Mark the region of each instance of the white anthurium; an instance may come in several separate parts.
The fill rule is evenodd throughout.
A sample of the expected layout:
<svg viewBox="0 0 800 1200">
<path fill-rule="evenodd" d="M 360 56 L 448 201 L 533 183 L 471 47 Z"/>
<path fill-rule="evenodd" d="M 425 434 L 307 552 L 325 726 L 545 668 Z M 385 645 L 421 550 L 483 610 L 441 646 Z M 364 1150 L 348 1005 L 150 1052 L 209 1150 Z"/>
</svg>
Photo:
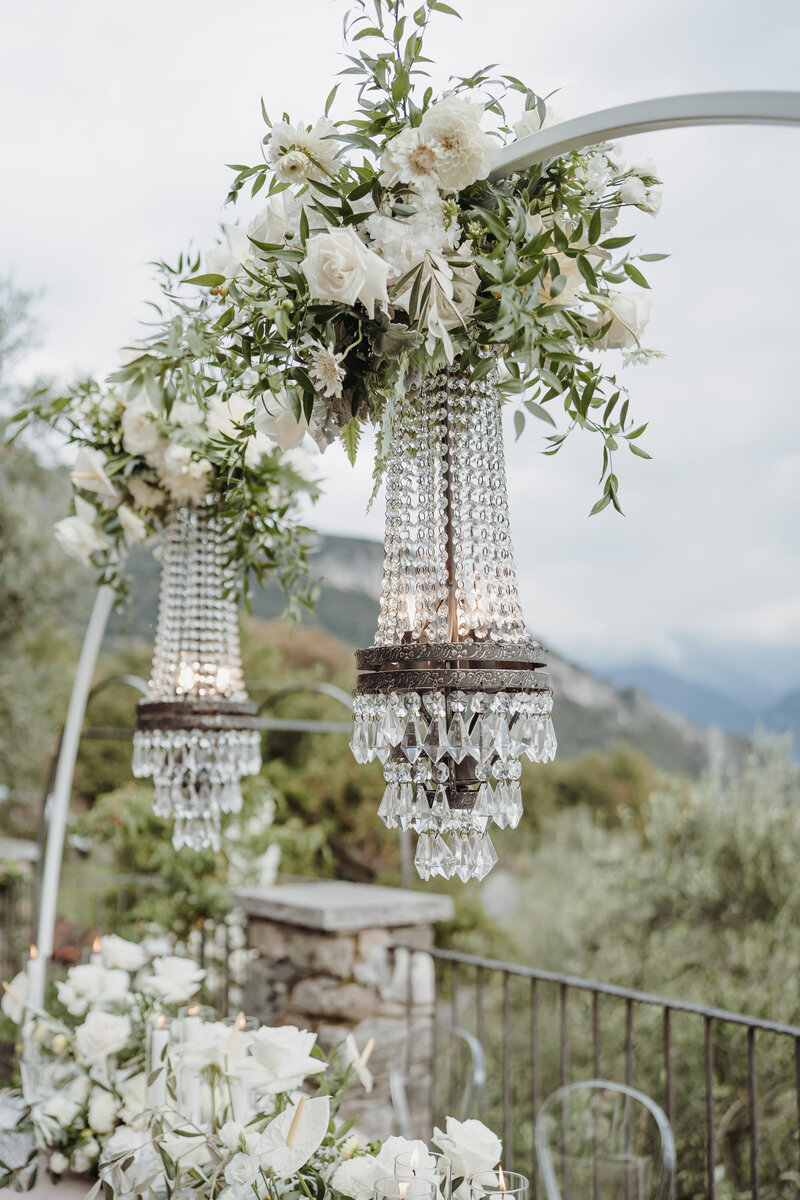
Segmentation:
<svg viewBox="0 0 800 1200">
<path fill-rule="evenodd" d="M 0 1011 L 16 1025 L 20 1025 L 23 1020 L 28 989 L 28 980 L 26 972 L 20 972 L 9 982 L 3 981 L 2 985 L 3 993 L 0 1002 Z"/>
<path fill-rule="evenodd" d="M 308 1100 L 303 1096 L 298 1104 L 287 1109 L 272 1120 L 263 1133 L 257 1144 L 257 1151 L 263 1169 L 271 1171 L 280 1178 L 286 1178 L 294 1174 L 306 1164 L 319 1147 L 327 1134 L 330 1120 L 330 1100 L 326 1095 Z"/>
<path fill-rule="evenodd" d="M 278 393 L 265 393 L 257 398 L 255 404 L 254 426 L 257 434 L 263 435 L 279 446 L 281 450 L 288 451 L 299 447 L 309 429 L 309 425 L 302 411 L 299 419 L 295 414 L 290 392 L 283 386 Z"/>
<path fill-rule="evenodd" d="M 347 1065 L 352 1067 L 355 1074 L 368 1094 L 372 1091 L 374 1082 L 373 1077 L 367 1066 L 375 1045 L 375 1038 L 370 1038 L 367 1042 L 363 1051 L 359 1051 L 354 1035 L 350 1033 L 344 1041 L 344 1052 Z"/>
<path fill-rule="evenodd" d="M 229 281 L 245 274 L 245 265 L 254 261 L 254 247 L 245 229 L 225 222 L 222 227 L 225 240 L 207 252 L 206 263 L 208 273 L 221 276 Z"/>
<path fill-rule="evenodd" d="M 97 514 L 92 504 L 78 496 L 74 496 L 75 515 L 64 518 L 54 526 L 54 534 L 59 544 L 68 555 L 86 566 L 90 564 L 92 553 L 108 549 L 108 541 L 95 525 Z"/>
<path fill-rule="evenodd" d="M 69 473 L 74 486 L 83 490 L 95 493 L 106 499 L 113 500 L 118 500 L 118 493 L 112 484 L 106 472 L 107 457 L 99 451 L 89 447 L 83 447 L 79 450 L 73 470 Z"/>
</svg>

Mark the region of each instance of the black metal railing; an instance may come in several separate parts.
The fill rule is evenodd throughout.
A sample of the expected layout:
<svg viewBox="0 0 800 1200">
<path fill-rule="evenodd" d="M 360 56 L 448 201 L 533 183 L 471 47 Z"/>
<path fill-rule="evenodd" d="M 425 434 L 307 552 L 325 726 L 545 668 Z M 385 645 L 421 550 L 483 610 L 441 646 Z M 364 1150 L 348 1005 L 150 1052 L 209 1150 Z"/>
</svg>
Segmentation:
<svg viewBox="0 0 800 1200">
<path fill-rule="evenodd" d="M 689 1200 L 701 1196 L 713 1200 L 779 1200 L 800 1195 L 800 1027 L 576 977 L 444 950 L 431 950 L 436 968 L 437 1013 L 452 1026 L 473 1033 L 483 1046 L 488 1067 L 486 1088 L 474 1098 L 473 1113 L 503 1135 L 505 1164 L 531 1173 L 533 1200 L 543 1196 L 534 1156 L 534 1122 L 543 1100 L 559 1086 L 579 1079 L 606 1078 L 632 1085 L 653 1097 L 664 1109 L 676 1133 L 679 1170 L 671 1191 L 671 1200 Z M 437 1063 L 434 1068 L 446 1085 L 436 1104 L 440 1117 L 463 1084 L 450 1064 Z"/>
</svg>

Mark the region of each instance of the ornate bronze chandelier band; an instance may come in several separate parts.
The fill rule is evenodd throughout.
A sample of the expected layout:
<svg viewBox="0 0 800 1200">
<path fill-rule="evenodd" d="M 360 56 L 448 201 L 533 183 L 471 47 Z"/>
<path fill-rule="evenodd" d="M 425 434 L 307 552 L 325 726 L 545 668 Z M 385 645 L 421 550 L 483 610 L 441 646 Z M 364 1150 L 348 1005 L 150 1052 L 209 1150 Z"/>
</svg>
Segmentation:
<svg viewBox="0 0 800 1200">
<path fill-rule="evenodd" d="M 365 672 L 358 675 L 356 683 L 356 695 L 387 694 L 398 692 L 445 692 L 459 690 L 471 693 L 484 692 L 491 694 L 508 691 L 521 692 L 545 692 L 551 689 L 550 677 L 546 672 L 529 669 L 506 669 L 490 667 L 485 669 L 468 669 L 443 667 L 438 669 L 419 667 L 412 670 L 397 670 Z"/>
<path fill-rule="evenodd" d="M 137 730 L 142 731 L 170 732 L 178 730 L 189 730 L 207 732 L 234 730 L 257 730 L 257 706 L 253 701 L 211 700 L 205 701 L 192 698 L 177 701 L 142 700 L 137 706 Z"/>
<path fill-rule="evenodd" d="M 503 665 L 530 669 L 548 666 L 549 655 L 547 650 L 533 642 L 510 644 L 500 644 L 492 641 L 478 642 L 463 641 L 452 643 L 432 643 L 410 642 L 406 644 L 386 646 L 374 646 L 356 651 L 356 665 L 358 670 L 390 669 L 395 665 L 405 665 L 410 669 L 444 663 L 478 662 L 487 667 Z"/>
</svg>

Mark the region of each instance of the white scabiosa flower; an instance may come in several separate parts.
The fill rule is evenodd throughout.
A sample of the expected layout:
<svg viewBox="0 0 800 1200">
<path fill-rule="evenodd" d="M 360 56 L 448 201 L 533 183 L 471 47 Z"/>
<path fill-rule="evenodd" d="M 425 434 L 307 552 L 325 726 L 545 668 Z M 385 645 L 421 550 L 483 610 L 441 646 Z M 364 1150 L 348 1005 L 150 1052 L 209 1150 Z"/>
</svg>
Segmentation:
<svg viewBox="0 0 800 1200">
<path fill-rule="evenodd" d="M 342 386 L 345 375 L 345 371 L 341 364 L 345 355 L 335 353 L 332 345 L 326 347 L 310 339 L 306 344 L 309 353 L 308 364 L 308 373 L 318 393 L 327 398 L 339 398 L 342 394 Z"/>
<path fill-rule="evenodd" d="M 339 167 L 338 156 L 338 144 L 335 138 L 335 125 L 326 117 L 321 117 L 314 126 L 293 125 L 283 121 L 276 124 L 273 128 L 269 146 L 270 160 L 280 181 L 290 183 L 324 179 L 337 173 Z"/>
<path fill-rule="evenodd" d="M 419 137 L 436 148 L 435 172 L 440 186 L 445 192 L 456 192 L 487 176 L 492 160 L 498 152 L 498 145 L 480 128 L 483 106 L 452 95 L 431 106 L 424 115 L 419 127 Z"/>
</svg>

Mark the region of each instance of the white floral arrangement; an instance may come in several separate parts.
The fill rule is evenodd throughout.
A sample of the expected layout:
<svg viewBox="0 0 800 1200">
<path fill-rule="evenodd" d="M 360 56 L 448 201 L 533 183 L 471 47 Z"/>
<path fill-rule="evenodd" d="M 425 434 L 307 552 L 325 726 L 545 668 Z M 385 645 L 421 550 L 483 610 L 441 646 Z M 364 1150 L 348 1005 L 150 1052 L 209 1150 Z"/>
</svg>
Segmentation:
<svg viewBox="0 0 800 1200">
<path fill-rule="evenodd" d="M 30 1010 L 25 972 L 6 985 L 2 1008 L 23 1032 L 23 1067 L 35 1067 L 28 1084 L 39 1094 L 19 1106 L 17 1129 L 34 1133 L 35 1147 L 29 1160 L 18 1169 L 1 1168 L 0 1185 L 31 1184 L 42 1159 L 53 1179 L 70 1170 L 96 1180 L 86 1200 L 101 1189 L 116 1200 L 201 1196 L 203 1200 L 325 1200 L 371 1200 L 375 1182 L 393 1175 L 397 1156 L 416 1150 L 421 1170 L 430 1162 L 426 1144 L 398 1137 L 366 1143 L 339 1114 L 344 1092 L 353 1077 L 369 1091 L 374 1083 L 366 1064 L 372 1046 L 359 1051 L 351 1034 L 326 1062 L 312 1032 L 291 1026 L 250 1028 L 242 1013 L 232 1021 L 209 1020 L 198 1004 L 178 1016 L 176 1007 L 193 999 L 204 974 L 192 961 L 175 956 L 153 957 L 145 946 L 105 936 L 96 961 L 71 968 L 57 990 L 63 1017 Z M 432 1144 L 451 1161 L 454 1193 L 468 1198 L 467 1180 L 475 1173 L 495 1168 L 502 1156 L 502 1143 L 481 1121 L 447 1118 L 444 1130 L 435 1129 Z"/>
<path fill-rule="evenodd" d="M 631 250 L 632 236 L 614 231 L 626 207 L 656 215 L 661 203 L 660 181 L 653 163 L 625 164 L 617 148 L 606 143 L 493 180 L 491 167 L 503 146 L 559 119 L 545 100 L 517 78 L 484 70 L 452 79 L 448 92 L 437 96 L 429 85 L 423 37 L 436 13 L 459 16 L 451 6 L 435 0 L 412 6 L 400 0 L 362 0 L 345 19 L 347 77 L 358 86 L 355 115 L 332 119 L 338 83 L 328 98 L 325 113 L 312 126 L 288 117 L 273 124 L 265 111 L 264 162 L 238 167 L 229 199 L 235 201 L 246 184 L 267 203 L 248 223 L 223 225 L 224 240 L 207 255 L 205 273 L 188 279 L 217 299 L 227 332 L 222 370 L 228 389 L 249 399 L 250 413 L 240 429 L 245 446 L 263 421 L 281 422 L 294 438 L 305 428 L 322 448 L 340 435 L 353 459 L 364 421 L 378 428 L 378 475 L 391 443 L 395 401 L 440 367 L 456 362 L 475 378 L 496 371 L 501 396 L 514 400 L 518 436 L 530 414 L 557 427 L 548 437 L 548 452 L 555 452 L 575 427 L 602 438 L 603 492 L 594 511 L 618 503 L 613 453 L 624 442 L 635 455 L 649 457 L 637 441 L 646 428 L 629 419 L 625 391 L 595 353 L 621 350 L 625 362 L 644 362 L 656 353 L 641 342 L 650 314 L 646 279 Z M 552 409 L 564 410 L 567 427 L 558 429 Z M 639 264 L 665 256 L 640 253 Z"/>
<path fill-rule="evenodd" d="M 56 985 L 57 1001 L 53 1012 L 36 1010 L 31 1006 L 28 968 L 3 985 L 1 1012 L 17 1026 L 22 1049 L 20 1068 L 23 1083 L 22 1094 L 5 1099 L 14 1105 L 16 1131 L 33 1134 L 34 1149 L 30 1162 L 15 1171 L 0 1171 L 0 1188 L 41 1161 L 55 1178 L 70 1170 L 78 1174 L 95 1174 L 103 1150 L 117 1128 L 139 1120 L 147 1108 L 146 1027 L 153 1012 L 171 1019 L 196 997 L 206 974 L 194 961 L 170 952 L 169 942 L 162 938 L 133 943 L 115 935 L 104 936 L 90 962 L 74 965 Z"/>
</svg>

